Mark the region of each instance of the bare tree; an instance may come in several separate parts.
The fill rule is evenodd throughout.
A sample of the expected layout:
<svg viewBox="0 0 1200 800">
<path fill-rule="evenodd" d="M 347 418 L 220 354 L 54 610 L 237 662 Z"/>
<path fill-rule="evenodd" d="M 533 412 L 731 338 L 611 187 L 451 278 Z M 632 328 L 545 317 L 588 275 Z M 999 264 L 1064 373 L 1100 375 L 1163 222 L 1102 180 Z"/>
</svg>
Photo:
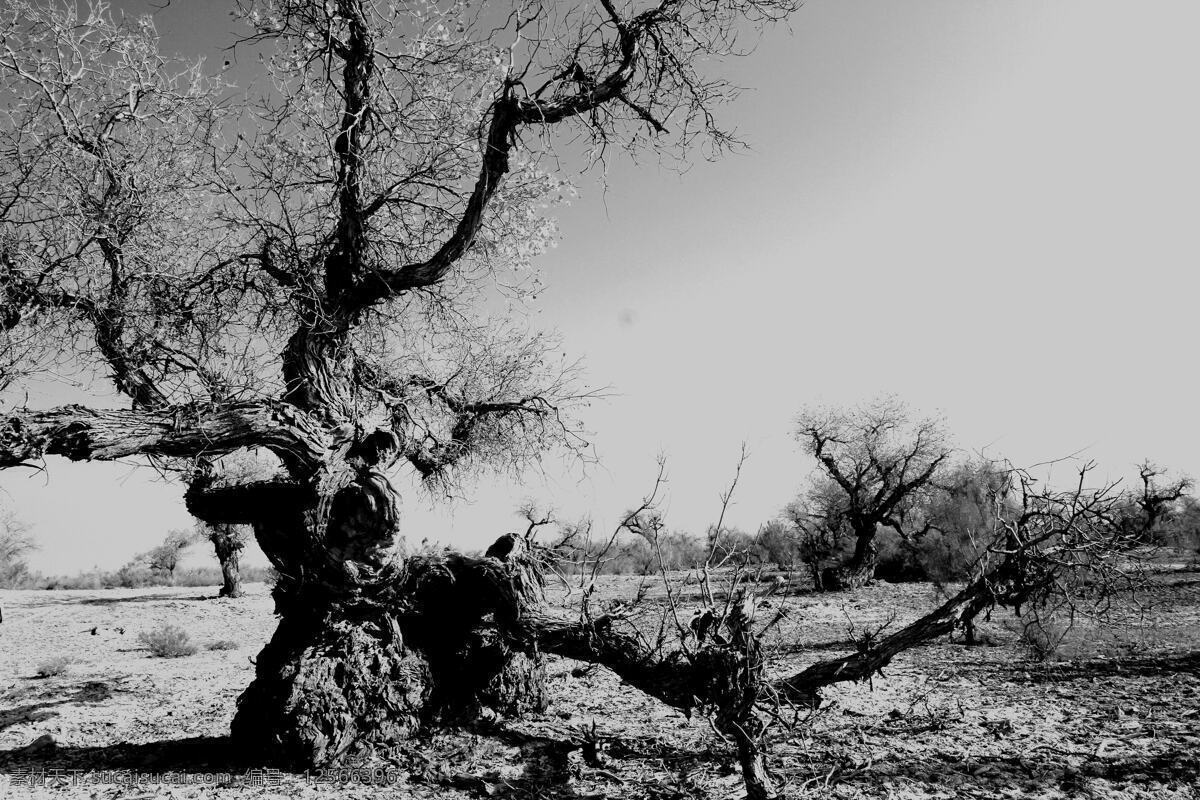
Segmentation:
<svg viewBox="0 0 1200 800">
<path fill-rule="evenodd" d="M 1168 479 L 1167 470 L 1147 460 L 1138 465 L 1138 475 L 1141 485 L 1127 494 L 1127 502 L 1123 522 L 1142 542 L 1151 543 L 1162 526 L 1169 522 L 1179 502 L 1193 487 L 1193 481 L 1187 477 Z"/>
<path fill-rule="evenodd" d="M 165 574 L 173 584 L 175 573 L 186 549 L 196 542 L 197 537 L 193 531 L 179 529 L 169 531 L 163 542 L 148 551 L 145 556 L 145 563 L 150 569 Z"/>
<path fill-rule="evenodd" d="M 8 508 L 0 508 L 0 587 L 9 588 L 16 588 L 31 575 L 26 557 L 39 547 L 30 532 L 31 526 L 17 517 L 14 511 Z"/>
<path fill-rule="evenodd" d="M 822 476 L 816 493 L 823 502 L 806 516 L 832 537 L 841 529 L 849 531 L 854 551 L 845 562 L 820 573 L 824 589 L 855 588 L 873 580 L 876 561 L 875 538 L 879 527 L 890 527 L 902 536 L 910 535 L 905 518 L 922 492 L 926 491 L 952 453 L 941 419 L 934 417 L 916 419 L 904 404 L 892 398 L 882 398 L 849 410 L 807 409 L 797 419 L 796 436 L 807 453 L 815 459 Z M 798 522 L 805 516 L 792 514 Z"/>
<path fill-rule="evenodd" d="M 661 0 L 645 4 L 469 6 L 358 0 L 267 0 L 242 6 L 250 41 L 265 54 L 262 81 L 236 96 L 200 67 L 162 57 L 149 19 L 114 21 L 102 0 L 57 5 L 7 0 L 0 11 L 0 276 L 3 383 L 37 372 L 108 377 L 129 402 L 128 408 L 14 408 L 0 417 L 0 468 L 26 465 L 51 454 L 75 460 L 213 459 L 238 450 L 263 449 L 279 460 L 278 477 L 233 486 L 199 473 L 186 494 L 191 513 L 214 525 L 249 525 L 277 572 L 278 631 L 257 660 L 256 678 L 240 699 L 232 734 L 239 747 L 293 768 L 335 763 L 359 743 L 394 741 L 436 714 L 486 703 L 510 709 L 541 701 L 542 651 L 514 633 L 500 650 L 483 642 L 482 627 L 507 625 L 534 590 L 519 556 L 398 558 L 398 498 L 388 473 L 404 466 L 436 485 L 484 467 L 519 470 L 551 446 L 579 444 L 569 408 L 586 396 L 548 338 L 485 318 L 472 305 L 497 291 L 519 300 L 532 289 L 529 264 L 554 235 L 541 209 L 563 191 L 550 144 L 563 129 L 592 142 L 591 156 L 648 146 L 680 157 L 694 141 L 720 151 L 733 141 L 712 114 L 732 89 L 703 70 L 737 50 L 739 37 L 792 11 L 796 0 Z"/>
</svg>

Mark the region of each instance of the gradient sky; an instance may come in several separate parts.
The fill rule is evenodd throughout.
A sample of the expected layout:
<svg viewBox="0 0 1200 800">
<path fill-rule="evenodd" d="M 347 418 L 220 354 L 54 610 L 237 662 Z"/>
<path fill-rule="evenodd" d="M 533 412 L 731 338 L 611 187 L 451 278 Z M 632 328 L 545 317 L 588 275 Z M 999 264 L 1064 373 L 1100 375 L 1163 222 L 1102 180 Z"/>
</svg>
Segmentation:
<svg viewBox="0 0 1200 800">
<path fill-rule="evenodd" d="M 1081 451 L 1115 479 L 1145 456 L 1200 478 L 1200 438 L 1196 426 L 1196 269 L 1200 262 L 1200 108 L 1198 104 L 1200 5 L 1191 0 L 978 0 L 807 0 L 790 27 L 771 32 L 754 55 L 729 67 L 736 82 L 753 89 L 724 111 L 753 149 L 715 163 L 700 162 L 683 175 L 620 160 L 610 163 L 604 189 L 594 175 L 581 178 L 581 198 L 560 212 L 562 243 L 541 260 L 548 286 L 533 313 L 538 325 L 562 331 L 565 351 L 585 358 L 590 380 L 616 392 L 584 416 L 602 463 L 584 473 L 551 459 L 522 485 L 484 480 L 467 501 L 434 503 L 418 491 L 406 490 L 404 534 L 475 548 L 519 524 L 511 511 L 527 496 L 555 505 L 564 519 L 589 514 L 606 527 L 651 486 L 659 451 L 669 458 L 668 524 L 700 533 L 715 517 L 743 440 L 751 453 L 728 522 L 751 529 L 779 512 L 810 469 L 790 436 L 794 415 L 804 404 L 851 402 L 892 391 L 923 411 L 943 411 L 959 445 L 1026 464 Z M 118 565 L 159 540 L 168 528 L 190 525 L 177 488 L 128 465 L 73 465 L 54 459 L 44 475 L 8 470 L 0 486 L 44 546 L 32 563 L 49 573 Z M 209 53 L 234 25 L 217 3 L 174 3 L 156 17 L 168 49 Z"/>
</svg>

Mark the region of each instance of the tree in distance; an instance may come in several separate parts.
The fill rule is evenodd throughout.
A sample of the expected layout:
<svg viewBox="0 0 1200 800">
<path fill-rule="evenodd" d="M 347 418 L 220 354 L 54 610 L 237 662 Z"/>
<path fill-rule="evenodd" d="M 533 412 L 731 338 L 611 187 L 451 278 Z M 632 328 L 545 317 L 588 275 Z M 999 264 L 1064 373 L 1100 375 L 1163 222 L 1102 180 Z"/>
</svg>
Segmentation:
<svg viewBox="0 0 1200 800">
<path fill-rule="evenodd" d="M 789 515 L 810 548 L 810 564 L 839 556 L 841 542 L 850 542 L 851 551 L 844 561 L 816 571 L 818 586 L 830 590 L 858 588 L 874 579 L 877 559 L 876 538 L 880 528 L 891 528 L 903 537 L 911 535 L 911 513 L 934 487 L 935 480 L 953 454 L 943 422 L 937 417 L 915 418 L 911 409 L 895 398 L 883 397 L 849 409 L 812 408 L 804 410 L 797 419 L 796 436 L 805 452 L 817 462 L 818 476 L 806 496 L 792 506 Z"/>
</svg>

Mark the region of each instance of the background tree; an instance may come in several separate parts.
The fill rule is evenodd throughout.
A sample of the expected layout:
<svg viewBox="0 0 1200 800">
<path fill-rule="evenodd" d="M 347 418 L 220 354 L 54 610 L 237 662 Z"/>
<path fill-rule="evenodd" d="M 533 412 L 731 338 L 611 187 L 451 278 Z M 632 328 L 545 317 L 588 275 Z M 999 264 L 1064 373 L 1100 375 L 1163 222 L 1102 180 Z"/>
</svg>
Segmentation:
<svg viewBox="0 0 1200 800">
<path fill-rule="evenodd" d="M 1127 493 L 1125 505 L 1121 512 L 1122 522 L 1132 534 L 1145 543 L 1156 543 L 1179 510 L 1180 502 L 1193 487 L 1192 479 L 1185 477 L 1169 479 L 1167 470 L 1145 459 L 1138 467 L 1139 484 Z"/>
<path fill-rule="evenodd" d="M 199 490 L 233 486 L 272 479 L 275 469 L 268 455 L 255 451 L 230 454 L 214 461 L 206 460 L 178 465 L 176 471 L 185 474 L 190 483 L 196 483 Z M 240 565 L 240 556 L 252 534 L 249 526 L 224 523 L 207 523 L 201 520 L 197 524 L 197 535 L 211 543 L 222 573 L 222 583 L 218 597 L 238 598 L 243 594 Z"/>
<path fill-rule="evenodd" d="M 992 542 L 992 535 L 998 515 L 1015 514 L 1005 503 L 1005 488 L 1009 479 L 1009 469 L 981 457 L 945 466 L 937 480 L 937 484 L 927 493 L 919 513 L 923 521 L 922 533 L 910 543 L 924 578 L 939 584 L 969 580 Z"/>
<path fill-rule="evenodd" d="M 818 590 L 823 589 L 823 572 L 830 563 L 842 563 L 852 556 L 853 537 L 845 518 L 845 505 L 842 501 L 840 488 L 831 480 L 814 475 L 804 493 L 787 505 L 783 513 L 793 531 L 800 561 L 808 568 L 813 587 Z"/>
<path fill-rule="evenodd" d="M 542 700 L 540 651 L 527 637 L 484 635 L 534 597 L 529 568 L 511 541 L 481 557 L 399 558 L 397 496 L 389 475 L 403 467 L 436 484 L 484 467 L 518 470 L 551 446 L 578 443 L 567 411 L 584 396 L 548 338 L 491 320 L 472 310 L 501 289 L 518 301 L 529 288 L 528 266 L 554 233 L 539 207 L 560 195 L 561 181 L 541 169 L 556 131 L 566 129 L 592 143 L 592 154 L 648 146 L 670 155 L 699 140 L 719 151 L 732 141 L 711 113 L 732 91 L 706 72 L 752 27 L 783 18 L 795 0 L 662 0 L 657 3 L 469 8 L 465 3 L 404 4 L 365 0 L 269 0 L 245 6 L 249 42 L 265 54 L 261 80 L 235 96 L 198 66 L 165 58 L 149 19 L 114 21 L 103 3 L 50 5 L 7 0 L 0 11 L 0 276 L 5 384 L 48 370 L 107 376 L 129 402 L 126 408 L 14 408 L 0 418 L 0 468 L 24 465 L 49 454 L 90 461 L 132 457 L 208 460 L 236 451 L 263 449 L 279 460 L 274 478 L 232 486 L 198 473 L 186 494 L 191 513 L 210 524 L 249 524 L 277 572 L 278 631 L 257 659 L 256 678 L 240 699 L 232 733 L 237 745 L 287 767 L 335 763 L 360 742 L 383 743 L 407 735 L 423 720 L 488 704 L 510 710 Z"/>
<path fill-rule="evenodd" d="M 782 520 L 771 520 L 761 526 L 755 537 L 755 549 L 760 551 L 762 561 L 773 564 L 780 570 L 786 571 L 791 570 L 802 560 L 800 544 L 792 527 Z"/>
<path fill-rule="evenodd" d="M 194 544 L 197 539 L 196 533 L 188 530 L 179 529 L 169 531 L 163 542 L 156 546 L 146 553 L 145 560 L 148 567 L 152 570 L 166 575 L 169 582 L 173 583 L 175 571 L 179 565 L 187 548 Z"/>
<path fill-rule="evenodd" d="M 913 532 L 906 527 L 906 519 L 952 453 L 942 421 L 937 417 L 916 418 L 904 404 L 893 398 L 881 398 L 848 410 L 814 408 L 803 411 L 797 421 L 796 436 L 804 450 L 815 459 L 823 480 L 816 490 L 820 505 L 807 514 L 809 519 L 818 521 L 832 538 L 837 530 L 848 530 L 853 542 L 853 553 L 841 564 L 822 573 L 822 583 L 825 589 L 855 588 L 874 578 L 876 563 L 875 538 L 879 527 L 889 527 L 904 537 Z"/>
<path fill-rule="evenodd" d="M 752 563 L 762 562 L 763 551 L 758 547 L 757 537 L 737 527 L 724 525 L 711 525 L 705 532 L 705 549 L 710 555 L 709 561 L 712 566 L 727 566 L 735 564 L 742 566 Z M 700 563 L 705 562 L 702 556 Z"/>
<path fill-rule="evenodd" d="M 26 559 L 29 554 L 36 550 L 38 546 L 31 534 L 31 526 L 19 519 L 13 510 L 8 508 L 0 508 L 0 588 L 19 588 L 32 576 Z"/>
<path fill-rule="evenodd" d="M 248 541 L 251 531 L 245 526 L 220 523 L 202 525 L 201 533 L 212 545 L 222 573 L 222 583 L 218 597 L 236 598 L 242 596 L 243 592 L 240 569 L 240 555 Z"/>
<path fill-rule="evenodd" d="M 1185 494 L 1178 502 L 1176 511 L 1170 517 L 1163 527 L 1162 533 L 1165 544 L 1190 553 L 1193 558 L 1200 556 L 1200 500 L 1190 494 Z"/>
</svg>

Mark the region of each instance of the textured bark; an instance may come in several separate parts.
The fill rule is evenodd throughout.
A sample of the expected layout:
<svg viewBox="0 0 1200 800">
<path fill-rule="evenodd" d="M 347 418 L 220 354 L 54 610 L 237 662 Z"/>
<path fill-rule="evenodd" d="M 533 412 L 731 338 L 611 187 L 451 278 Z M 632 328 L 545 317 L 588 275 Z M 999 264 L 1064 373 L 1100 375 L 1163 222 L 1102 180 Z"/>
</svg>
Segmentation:
<svg viewBox="0 0 1200 800">
<path fill-rule="evenodd" d="M 222 585 L 219 593 L 219 597 L 235 598 L 242 597 L 243 589 L 240 572 L 240 561 L 239 554 L 235 551 L 221 561 L 222 579 Z"/>
<path fill-rule="evenodd" d="M 700 709 L 711 714 L 714 726 L 735 744 L 749 798 L 763 800 L 779 796 L 767 768 L 763 739 L 765 727 L 756 708 L 772 687 L 766 679 L 761 645 L 751 628 L 756 604 L 754 597 L 747 594 L 736 600 L 721 629 L 687 653 L 681 650 L 660 651 L 632 629 L 621 628 L 620 620 L 605 616 L 592 619 L 570 619 L 565 614 L 530 608 L 511 627 L 517 637 L 536 642 L 546 652 L 603 665 L 613 670 L 628 684 L 687 713 Z"/>
<path fill-rule="evenodd" d="M 527 550 L 514 544 L 504 552 L 475 559 L 455 554 L 413 557 L 401 563 L 390 548 L 395 534 L 395 508 L 386 483 L 370 472 L 361 473 L 330 496 L 317 498 L 314 506 L 290 514 L 291 524 L 256 524 L 256 535 L 282 576 L 274 591 L 280 626 L 257 660 L 255 679 L 239 699 L 232 734 L 238 747 L 263 761 L 296 770 L 334 765 L 357 749 L 397 742 L 429 723 L 474 718 L 486 707 L 505 714 L 545 708 L 545 658 L 534 647 L 524 647 L 501 633 L 501 619 L 510 623 L 541 598 L 540 575 Z M 297 526 L 326 518 L 324 533 Z"/>
<path fill-rule="evenodd" d="M 308 616 L 297 613 L 284 616 L 273 638 L 257 658 L 255 679 L 239 698 L 231 733 L 236 748 L 266 763 L 297 770 L 334 765 L 358 744 L 387 743 L 403 739 L 418 728 L 428 702 L 431 678 L 428 661 L 407 647 L 394 621 L 382 608 L 371 611 L 330 608 L 325 614 Z"/>
<path fill-rule="evenodd" d="M 241 533 L 235 526 L 227 524 L 210 525 L 209 538 L 213 545 L 222 573 L 222 586 L 219 593 L 220 597 L 236 598 L 241 596 L 243 592 L 240 571 L 240 554 L 245 545 Z"/>
<path fill-rule="evenodd" d="M 1017 605 L 1025 601 L 1032 588 L 1019 555 L 1011 556 L 990 573 L 970 583 L 942 605 L 898 631 L 851 654 L 818 662 L 788 677 L 770 681 L 763 672 L 759 643 L 747 633 L 748 625 L 736 623 L 737 614 L 727 623 L 728 635 L 719 641 L 711 639 L 688 657 L 678 650 L 657 651 L 636 633 L 622 629 L 618 620 L 607 616 L 584 620 L 541 609 L 530 609 L 513 626 L 514 637 L 537 642 L 543 651 L 609 667 L 630 685 L 683 711 L 704 708 L 714 710 L 714 724 L 737 744 L 748 788 L 765 771 L 757 718 L 752 714 L 754 704 L 769 697 L 802 705 L 818 705 L 822 688 L 836 683 L 862 681 L 886 667 L 897 655 L 966 625 L 980 613 L 997 605 Z M 750 619 L 752 598 L 743 598 L 744 619 Z"/>
<path fill-rule="evenodd" d="M 867 520 L 854 528 L 855 542 L 855 549 L 852 555 L 844 564 L 824 569 L 821 574 L 820 588 L 824 591 L 840 591 L 855 590 L 871 584 L 875 579 L 877 560 L 877 550 L 874 544 L 877 529 L 873 521 Z"/>
<path fill-rule="evenodd" d="M 749 800 L 773 800 L 779 794 L 767 769 L 763 738 L 766 728 L 756 707 L 765 697 L 767 683 L 761 643 L 752 626 L 757 601 L 752 595 L 743 595 L 733 607 L 726 621 L 729 639 L 718 652 L 722 667 L 715 673 L 713 687 L 706 699 L 715 709 L 714 724 L 719 731 L 734 741 L 743 778 Z"/>
<path fill-rule="evenodd" d="M 76 404 L 43 411 L 23 411 L 0 415 L 0 468 L 15 466 L 50 455 L 59 455 L 74 461 L 105 461 L 140 455 L 154 455 L 193 458 L 253 447 L 266 447 L 279 454 L 286 462 L 301 465 L 317 464 L 323 459 L 328 445 L 327 436 L 304 414 L 288 406 L 275 403 L 232 403 L 213 407 L 190 405 L 151 410 L 89 409 Z"/>
</svg>

